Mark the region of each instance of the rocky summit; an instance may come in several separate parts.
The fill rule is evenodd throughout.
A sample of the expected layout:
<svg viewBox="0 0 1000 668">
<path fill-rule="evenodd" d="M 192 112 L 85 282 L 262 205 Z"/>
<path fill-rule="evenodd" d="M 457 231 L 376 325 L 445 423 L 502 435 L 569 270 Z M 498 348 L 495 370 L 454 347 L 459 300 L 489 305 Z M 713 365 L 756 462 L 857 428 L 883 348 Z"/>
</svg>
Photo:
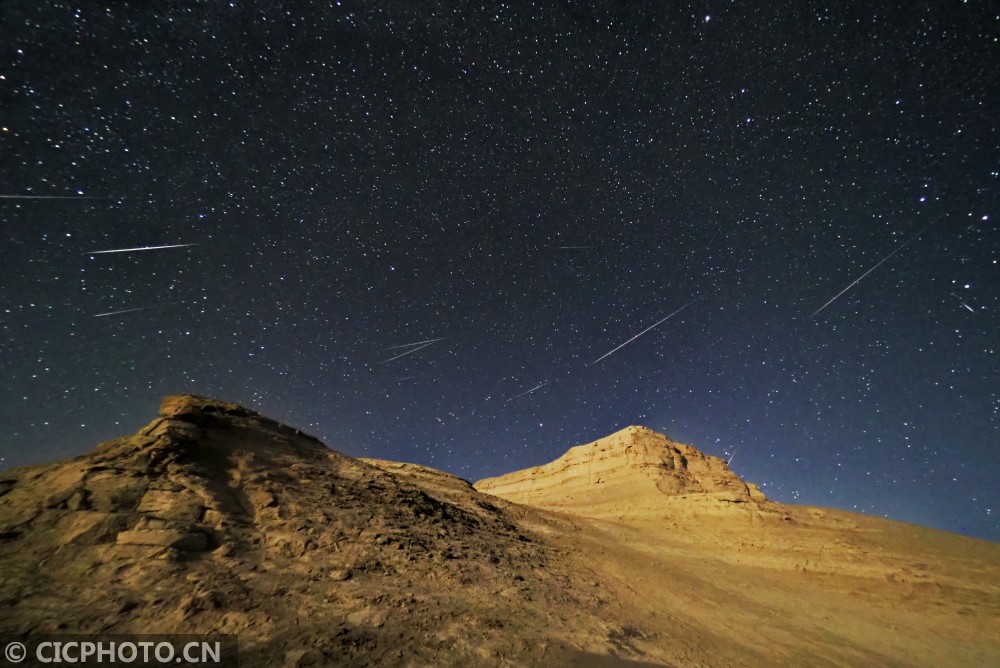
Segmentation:
<svg viewBox="0 0 1000 668">
<path fill-rule="evenodd" d="M 479 481 L 475 485 L 476 489 L 520 503 L 548 509 L 566 511 L 592 517 L 621 517 L 644 512 L 663 515 L 667 504 L 679 500 L 688 506 L 717 506 L 751 503 L 761 510 L 768 509 L 766 498 L 756 485 L 745 483 L 729 469 L 722 459 L 705 455 L 692 446 L 673 442 L 664 435 L 640 426 L 632 426 L 591 443 L 570 448 L 562 457 L 545 465 Z"/>
<path fill-rule="evenodd" d="M 451 475 L 416 465 L 343 456 L 304 433 L 234 404 L 184 394 L 165 398 L 158 418 L 132 436 L 115 439 L 76 459 L 0 472 L 0 633 L 231 633 L 239 635 L 241 666 L 528 666 L 997 665 L 1000 661 L 1000 545 L 848 512 L 773 503 L 730 471 L 724 462 L 638 426 L 570 450 L 556 462 L 472 484 Z"/>
</svg>

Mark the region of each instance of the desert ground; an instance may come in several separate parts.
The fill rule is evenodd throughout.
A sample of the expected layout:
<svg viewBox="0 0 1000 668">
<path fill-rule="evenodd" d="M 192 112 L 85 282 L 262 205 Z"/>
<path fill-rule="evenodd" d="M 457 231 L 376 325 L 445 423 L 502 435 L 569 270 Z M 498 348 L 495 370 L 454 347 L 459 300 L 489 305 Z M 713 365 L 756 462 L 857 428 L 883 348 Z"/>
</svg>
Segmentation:
<svg viewBox="0 0 1000 668">
<path fill-rule="evenodd" d="M 921 666 L 1000 666 L 1000 545 L 897 522 L 829 509 L 776 504 L 727 469 L 723 461 L 639 426 L 572 448 L 556 462 L 475 483 L 413 464 L 349 458 L 295 429 L 233 404 L 189 395 L 166 397 L 159 416 L 137 433 L 101 444 L 83 457 L 0 473 L 0 633 L 29 637 L 43 633 L 238 633 L 242 666 Z"/>
</svg>

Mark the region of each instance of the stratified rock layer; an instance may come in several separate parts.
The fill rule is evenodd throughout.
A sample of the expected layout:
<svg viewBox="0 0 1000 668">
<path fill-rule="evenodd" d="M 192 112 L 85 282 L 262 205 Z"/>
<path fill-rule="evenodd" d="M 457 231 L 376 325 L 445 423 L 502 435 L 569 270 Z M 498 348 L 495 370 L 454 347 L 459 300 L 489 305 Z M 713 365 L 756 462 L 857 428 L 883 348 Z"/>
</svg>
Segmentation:
<svg viewBox="0 0 1000 668">
<path fill-rule="evenodd" d="M 722 459 L 705 455 L 692 446 L 674 442 L 662 434 L 640 426 L 630 427 L 590 443 L 571 448 L 559 459 L 544 465 L 482 480 L 474 484 L 476 489 L 518 503 L 594 517 L 618 517 L 684 508 L 724 507 L 731 504 L 753 504 L 761 507 L 768 501 L 755 485 L 745 483 L 728 468 Z M 675 504 L 679 500 L 686 502 L 682 507 Z"/>
<path fill-rule="evenodd" d="M 234 404 L 184 394 L 164 399 L 159 417 L 134 435 L 102 443 L 91 454 L 62 462 L 0 473 L 0 633 L 238 633 L 244 666 L 312 662 L 316 665 L 385 665 L 410 660 L 422 665 L 470 663 L 511 649 L 498 627 L 485 622 L 525 612 L 519 591 L 538 585 L 530 569 L 546 560 L 543 551 L 520 532 L 499 501 L 476 493 L 466 481 L 413 466 L 397 474 L 328 449 L 316 439 Z M 495 604 L 483 600 L 468 611 L 468 601 L 438 596 L 472 582 L 507 594 Z M 467 640 L 469 623 L 483 625 L 473 647 Z"/>
<path fill-rule="evenodd" d="M 102 444 L 82 458 L 0 472 L 0 633 L 27 636 L 45 633 L 237 633 L 241 666 L 739 666 L 1000 665 L 1000 545 L 851 513 L 769 503 L 715 459 L 638 427 L 572 450 L 554 464 L 480 483 L 493 492 L 563 512 L 557 513 L 478 492 L 465 480 L 417 465 L 349 458 L 294 429 L 234 404 L 188 395 L 165 398 L 160 416 L 136 434 Z"/>
</svg>

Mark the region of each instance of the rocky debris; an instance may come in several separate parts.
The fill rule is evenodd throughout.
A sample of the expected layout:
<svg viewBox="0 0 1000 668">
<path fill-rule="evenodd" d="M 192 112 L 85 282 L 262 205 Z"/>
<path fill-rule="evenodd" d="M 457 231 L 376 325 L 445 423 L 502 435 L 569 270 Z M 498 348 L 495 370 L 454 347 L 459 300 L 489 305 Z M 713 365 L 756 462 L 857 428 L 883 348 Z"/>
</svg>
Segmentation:
<svg viewBox="0 0 1000 668">
<path fill-rule="evenodd" d="M 747 483 L 747 487 L 749 495 L 751 501 L 762 503 L 769 501 L 758 485 L 752 483 Z"/>
<path fill-rule="evenodd" d="M 689 509 L 694 502 L 722 507 L 734 504 L 750 504 L 756 507 L 766 506 L 767 499 L 757 486 L 746 484 L 730 470 L 721 458 L 705 455 L 692 446 L 678 443 L 645 427 L 631 426 L 602 439 L 572 448 L 558 459 L 548 464 L 479 481 L 473 486 L 478 490 L 518 503 L 600 517 L 620 517 L 631 512 L 669 511 L 678 507 L 670 502 L 682 498 Z"/>
<path fill-rule="evenodd" d="M 823 664 L 995 665 L 1000 654 L 1000 615 L 996 605 L 1000 547 L 845 513 L 772 504 L 717 460 L 638 427 L 571 451 L 555 463 L 478 485 L 500 496 L 481 493 L 464 480 L 417 465 L 345 457 L 303 433 L 234 404 L 186 395 L 165 398 L 158 417 L 133 436 L 113 439 L 80 458 L 0 473 L 0 633 L 238 633 L 242 666 L 328 666 L 801 665 L 803 658 L 824 656 Z M 504 495 L 565 511 L 554 513 L 506 501 Z M 732 633 L 751 622 L 754 634 Z"/>
<path fill-rule="evenodd" d="M 328 665 L 331 661 L 381 664 L 382 633 L 421 644 L 424 625 L 439 630 L 449 625 L 437 594 L 471 586 L 480 591 L 501 590 L 527 563 L 539 568 L 546 560 L 544 550 L 526 538 L 510 515 L 455 477 L 412 465 L 380 466 L 338 454 L 308 435 L 234 404 L 184 394 L 165 398 L 158 418 L 132 436 L 115 439 L 74 460 L 4 472 L 0 486 L 0 633 L 121 631 L 196 632 L 208 630 L 239 633 L 252 658 L 246 665 L 271 665 L 275 655 L 299 644 L 305 649 L 288 657 L 294 665 Z M 419 663 L 436 663 L 437 645 Z M 471 649 L 453 650 L 455 658 L 474 654 Z"/>
<path fill-rule="evenodd" d="M 208 534 L 198 531 L 181 532 L 177 530 L 165 529 L 134 529 L 118 532 L 116 542 L 121 545 L 141 545 L 167 547 L 179 550 L 198 552 L 203 551 L 208 548 L 209 544 Z"/>
</svg>

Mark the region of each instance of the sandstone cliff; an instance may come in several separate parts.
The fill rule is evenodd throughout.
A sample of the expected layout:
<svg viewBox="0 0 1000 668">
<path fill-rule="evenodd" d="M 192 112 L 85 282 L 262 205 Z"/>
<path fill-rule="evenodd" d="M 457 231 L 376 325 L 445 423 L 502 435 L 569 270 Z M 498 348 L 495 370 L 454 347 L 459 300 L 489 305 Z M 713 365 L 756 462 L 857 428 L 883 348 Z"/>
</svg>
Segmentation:
<svg viewBox="0 0 1000 668">
<path fill-rule="evenodd" d="M 751 504 L 760 508 L 766 508 L 767 499 L 755 485 L 745 483 L 728 468 L 723 460 L 703 454 L 694 447 L 674 442 L 663 435 L 644 427 L 632 426 L 590 443 L 570 448 L 564 455 L 550 463 L 477 482 L 475 489 L 516 502 L 553 510 L 561 510 L 587 516 L 611 518 L 673 512 L 685 512 L 694 509 L 723 511 L 730 504 Z"/>
</svg>

